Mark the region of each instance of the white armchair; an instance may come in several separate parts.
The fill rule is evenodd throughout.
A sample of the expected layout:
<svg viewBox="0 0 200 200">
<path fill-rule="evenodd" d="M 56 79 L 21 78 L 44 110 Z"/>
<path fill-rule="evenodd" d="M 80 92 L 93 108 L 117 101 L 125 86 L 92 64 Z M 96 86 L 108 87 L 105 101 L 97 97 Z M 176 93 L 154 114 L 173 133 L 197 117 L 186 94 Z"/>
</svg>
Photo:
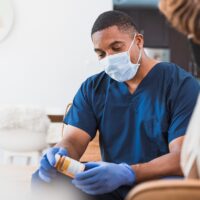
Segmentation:
<svg viewBox="0 0 200 200">
<path fill-rule="evenodd" d="M 30 165 L 30 160 L 33 159 L 34 163 L 37 163 L 41 153 L 43 149 L 47 146 L 46 139 L 47 132 L 50 124 L 50 120 L 43 109 L 37 107 L 19 106 L 0 106 L 0 147 L 4 153 L 4 164 L 12 163 L 15 156 L 23 156 L 27 158 L 26 162 Z"/>
</svg>

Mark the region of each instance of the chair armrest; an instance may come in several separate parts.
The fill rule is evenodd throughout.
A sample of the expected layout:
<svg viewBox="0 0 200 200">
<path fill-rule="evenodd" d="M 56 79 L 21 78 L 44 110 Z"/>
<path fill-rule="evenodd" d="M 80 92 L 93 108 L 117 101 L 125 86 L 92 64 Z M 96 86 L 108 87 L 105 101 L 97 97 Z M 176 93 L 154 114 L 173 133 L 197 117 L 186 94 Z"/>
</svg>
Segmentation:
<svg viewBox="0 0 200 200">
<path fill-rule="evenodd" d="M 126 200 L 180 200 L 195 200 L 200 199 L 200 181 L 198 180 L 189 180 L 183 179 L 185 180 L 165 180 L 149 181 L 138 185 L 130 191 L 126 198 Z"/>
</svg>

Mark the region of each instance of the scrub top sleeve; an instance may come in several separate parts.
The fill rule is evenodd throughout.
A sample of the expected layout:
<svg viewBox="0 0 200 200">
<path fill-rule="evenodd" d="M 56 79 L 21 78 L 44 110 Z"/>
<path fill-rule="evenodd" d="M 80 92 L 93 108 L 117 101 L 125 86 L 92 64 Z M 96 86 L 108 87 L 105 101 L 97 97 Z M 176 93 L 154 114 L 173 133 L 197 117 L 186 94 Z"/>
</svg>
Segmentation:
<svg viewBox="0 0 200 200">
<path fill-rule="evenodd" d="M 184 135 L 186 133 L 187 127 L 197 100 L 199 92 L 200 87 L 196 80 L 195 81 L 192 77 L 188 77 L 188 78 L 184 80 L 182 84 L 175 90 L 172 89 L 171 96 L 171 104 L 170 108 L 171 112 L 171 121 L 168 133 L 168 143 L 169 143 L 174 139 Z"/>
<path fill-rule="evenodd" d="M 92 92 L 90 88 L 86 82 L 84 82 L 81 87 L 78 91 L 75 96 L 71 107 L 68 112 L 64 118 L 64 123 L 67 124 L 68 124 L 81 129 L 88 133 L 91 136 L 92 140 L 95 136 L 97 131 L 97 123 L 96 118 L 92 109 L 92 105 L 90 102 L 88 97 L 87 96 Z"/>
</svg>

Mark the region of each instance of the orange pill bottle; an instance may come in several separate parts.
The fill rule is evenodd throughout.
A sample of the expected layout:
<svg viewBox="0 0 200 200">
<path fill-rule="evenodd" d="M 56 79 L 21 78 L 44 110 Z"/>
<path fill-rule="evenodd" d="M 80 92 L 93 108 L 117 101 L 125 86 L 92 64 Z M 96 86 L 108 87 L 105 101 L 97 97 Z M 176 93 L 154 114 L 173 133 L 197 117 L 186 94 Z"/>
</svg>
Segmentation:
<svg viewBox="0 0 200 200">
<path fill-rule="evenodd" d="M 85 166 L 84 164 L 77 161 L 67 156 L 62 156 L 58 154 L 55 155 L 56 161 L 55 168 L 60 172 L 72 178 L 74 178 L 74 176 L 78 173 L 83 172 L 85 170 Z"/>
</svg>

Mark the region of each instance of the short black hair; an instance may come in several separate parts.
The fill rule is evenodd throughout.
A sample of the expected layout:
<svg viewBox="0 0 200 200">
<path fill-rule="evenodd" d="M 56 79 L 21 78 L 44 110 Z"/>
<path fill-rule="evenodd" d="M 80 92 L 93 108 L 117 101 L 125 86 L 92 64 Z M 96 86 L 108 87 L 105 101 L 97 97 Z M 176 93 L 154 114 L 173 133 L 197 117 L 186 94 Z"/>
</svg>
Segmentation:
<svg viewBox="0 0 200 200">
<path fill-rule="evenodd" d="M 94 23 L 91 32 L 91 36 L 96 32 L 97 32 L 110 27 L 113 26 L 117 26 L 119 30 L 126 32 L 129 32 L 132 37 L 134 36 L 135 32 L 138 32 L 138 30 L 131 17 L 127 14 L 121 11 L 111 10 L 113 11 L 108 11 L 101 14 L 98 17 Z"/>
</svg>

